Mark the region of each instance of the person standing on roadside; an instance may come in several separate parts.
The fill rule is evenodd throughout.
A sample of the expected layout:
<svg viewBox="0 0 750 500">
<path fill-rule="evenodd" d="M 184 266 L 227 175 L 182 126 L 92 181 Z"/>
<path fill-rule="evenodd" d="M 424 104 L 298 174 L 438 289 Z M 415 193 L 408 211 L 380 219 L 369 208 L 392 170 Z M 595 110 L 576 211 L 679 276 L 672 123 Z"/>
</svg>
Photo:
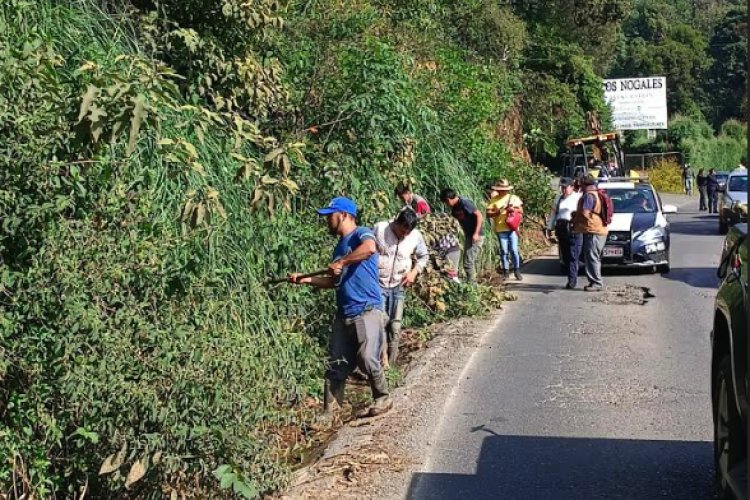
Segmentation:
<svg viewBox="0 0 750 500">
<path fill-rule="evenodd" d="M 582 235 L 582 249 L 584 256 L 586 273 L 589 283 L 583 290 L 587 291 L 603 291 L 603 282 L 601 272 L 601 259 L 608 232 L 607 226 L 604 225 L 603 212 L 605 208 L 599 195 L 596 179 L 589 176 L 584 179 L 584 190 L 573 217 L 573 232 Z M 572 254 L 571 259 L 579 260 L 579 255 Z"/>
<path fill-rule="evenodd" d="M 707 183 L 708 179 L 705 173 L 703 168 L 698 170 L 696 178 L 696 183 L 698 188 L 699 194 L 699 211 L 706 211 L 708 207 L 707 206 L 708 199 L 707 190 Z"/>
<path fill-rule="evenodd" d="M 718 194 L 720 187 L 718 180 L 715 174 L 715 169 L 711 168 L 709 171 L 706 182 L 708 199 L 709 204 L 708 208 L 710 213 L 718 213 Z"/>
<path fill-rule="evenodd" d="M 328 206 L 317 210 L 318 215 L 325 216 L 329 234 L 339 236 L 327 276 L 301 278 L 298 273 L 288 275 L 288 282 L 295 284 L 305 284 L 318 288 L 336 288 L 337 311 L 333 323 L 329 349 L 329 366 L 327 371 L 324 395 L 324 412 L 329 413 L 334 400 L 341 408 L 343 403 L 345 384 L 348 376 L 357 365 L 368 376 L 374 402 L 360 416 L 374 416 L 387 412 L 392 406 L 385 376 L 380 360 L 382 345 L 384 340 L 383 329 L 384 322 L 383 299 L 379 281 L 377 244 L 375 236 L 370 229 L 358 226 L 356 221 L 357 207 L 353 199 L 338 197 L 331 200 Z"/>
<path fill-rule="evenodd" d="M 579 265 L 579 259 L 583 242 L 583 235 L 572 231 L 571 225 L 573 216 L 577 209 L 581 194 L 575 191 L 573 180 L 569 178 L 562 178 L 559 185 L 560 191 L 553 204 L 553 208 L 549 218 L 547 229 L 554 232 L 557 240 L 564 267 L 567 273 L 567 280 L 566 289 L 574 289 L 577 285 L 577 281 Z"/>
<path fill-rule="evenodd" d="M 464 260 L 463 264 L 466 281 L 469 283 L 476 283 L 475 263 L 479 256 L 483 242 L 483 216 L 471 200 L 465 197 L 459 197 L 453 188 L 443 188 L 440 193 L 440 200 L 451 209 L 452 216 L 457 219 L 463 230 L 464 234 Z"/>
<path fill-rule="evenodd" d="M 418 216 L 422 217 L 430 213 L 431 213 L 431 208 L 426 200 L 421 196 L 412 192 L 410 186 L 406 184 L 400 184 L 395 189 L 395 194 L 404 204 L 406 206 L 410 207 Z"/>
<path fill-rule="evenodd" d="M 379 280 L 384 299 L 386 316 L 388 316 L 386 325 L 387 345 L 387 363 L 394 366 L 397 359 L 404 307 L 405 289 L 415 283 L 417 277 L 426 267 L 429 261 L 429 254 L 422 234 L 416 227 L 419 219 L 417 213 L 407 206 L 402 209 L 393 221 L 381 221 L 373 228 L 380 257 L 378 262 Z M 416 258 L 414 264 L 412 258 Z"/>
<path fill-rule="evenodd" d="M 499 268 L 504 278 L 508 280 L 510 267 L 509 256 L 512 261 L 514 276 L 519 282 L 523 279 L 520 270 L 520 262 L 519 239 L 516 229 L 512 229 L 508 226 L 507 219 L 509 215 L 515 212 L 523 213 L 522 200 L 512 193 L 513 187 L 505 178 L 490 187 L 491 198 L 487 206 L 487 215 L 493 222 L 493 229 L 500 243 L 500 264 Z"/>
<path fill-rule="evenodd" d="M 692 196 L 693 190 L 693 179 L 694 175 L 690 165 L 686 163 L 682 171 L 682 178 L 685 191 L 688 196 Z"/>
</svg>

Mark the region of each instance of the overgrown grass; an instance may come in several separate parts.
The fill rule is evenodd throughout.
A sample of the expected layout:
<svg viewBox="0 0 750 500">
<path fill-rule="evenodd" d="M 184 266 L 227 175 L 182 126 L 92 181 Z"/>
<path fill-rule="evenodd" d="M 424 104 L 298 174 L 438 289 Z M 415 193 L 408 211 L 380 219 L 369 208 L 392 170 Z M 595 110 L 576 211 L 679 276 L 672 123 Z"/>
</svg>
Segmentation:
<svg viewBox="0 0 750 500">
<path fill-rule="evenodd" d="M 141 34 L 135 17 L 112 18 L 84 0 L 28 2 L 13 0 L 0 7 L 0 89 L 0 219 L 3 223 L 0 313 L 2 415 L 0 452 L 11 459 L 0 465 L 0 484 L 18 483 L 21 492 L 41 497 L 89 495 L 155 498 L 174 493 L 214 498 L 223 487 L 249 497 L 276 490 L 286 482 L 289 469 L 278 428 L 308 425 L 312 416 L 299 402 L 320 395 L 325 341 L 334 306 L 331 294 L 303 288 L 261 286 L 267 275 L 321 268 L 334 245 L 312 210 L 335 194 L 349 194 L 363 206 L 362 223 L 369 224 L 395 213 L 394 185 L 407 178 L 436 205 L 437 188 L 449 185 L 480 202 L 483 183 L 502 175 L 517 183 L 532 212 L 543 210 L 550 180 L 538 168 L 512 162 L 503 146 L 489 131 L 508 100 L 495 101 L 507 75 L 470 66 L 456 47 L 435 57 L 445 70 L 437 77 L 453 94 L 433 94 L 426 74 L 411 73 L 411 57 L 386 40 L 340 33 L 341 42 L 328 47 L 324 75 L 312 65 L 325 46 L 312 29 L 300 31 L 314 44 L 297 46 L 283 63 L 298 72 L 286 114 L 305 109 L 307 126 L 318 126 L 316 133 L 303 133 L 282 119 L 258 125 L 241 114 L 218 113 L 193 95 L 176 74 L 138 50 Z M 439 296 L 447 308 L 411 301 L 410 317 L 423 323 L 483 311 L 488 300 L 468 288 L 448 288 Z M 303 89 L 312 81 L 323 100 L 309 103 Z"/>
</svg>

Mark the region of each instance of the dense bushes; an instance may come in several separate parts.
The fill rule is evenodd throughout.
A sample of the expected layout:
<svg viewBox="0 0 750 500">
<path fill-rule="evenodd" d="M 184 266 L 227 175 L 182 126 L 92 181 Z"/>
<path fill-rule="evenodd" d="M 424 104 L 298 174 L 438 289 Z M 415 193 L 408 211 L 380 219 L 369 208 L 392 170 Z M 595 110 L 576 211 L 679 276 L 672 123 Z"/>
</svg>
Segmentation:
<svg viewBox="0 0 750 500">
<path fill-rule="evenodd" d="M 84 485 L 98 497 L 121 489 L 145 466 L 146 477 L 130 487 L 138 495 L 216 489 L 209 473 L 224 462 L 243 473 L 248 487 L 262 491 L 275 488 L 283 474 L 274 429 L 304 419 L 295 405 L 317 389 L 319 341 L 301 332 L 302 311 L 313 310 L 310 292 L 285 291 L 273 298 L 257 284 L 267 271 L 321 263 L 312 249 L 322 241 L 320 232 L 300 218 L 285 225 L 302 244 L 278 237 L 279 220 L 249 211 L 256 173 L 234 182 L 245 166 L 237 157 L 257 155 L 276 146 L 274 139 L 241 131 L 242 122 L 183 104 L 168 72 L 125 50 L 128 45 L 108 37 L 76 47 L 68 42 L 87 31 L 89 19 L 101 19 L 91 12 L 45 5 L 40 8 L 19 2 L 2 10 L 4 25 L 15 27 L 2 42 L 9 49 L 3 54 L 2 181 L 3 260 L 2 347 L 3 430 L 0 445 L 4 456 L 14 458 L 0 466 L 0 482 L 8 486 L 14 473 L 23 490 L 43 496 L 79 494 Z M 271 188 L 285 181 L 274 178 L 273 161 L 261 168 Z M 109 455 L 105 476 L 96 475 Z M 273 207 L 284 204 L 279 190 Z M 131 142 L 135 153 L 126 155 Z"/>
<path fill-rule="evenodd" d="M 676 162 L 664 160 L 656 163 L 647 170 L 647 174 L 654 187 L 658 192 L 675 193 L 683 194 L 685 191 L 680 167 Z"/>
<path fill-rule="evenodd" d="M 677 116 L 671 120 L 669 130 L 674 146 L 683 153 L 685 160 L 695 167 L 708 169 L 713 168 L 720 170 L 732 170 L 741 162 L 746 164 L 747 152 L 747 125 L 734 120 L 727 120 L 721 127 L 718 134 L 714 135 L 710 126 L 699 117 Z"/>
<path fill-rule="evenodd" d="M 724 170 L 732 170 L 740 163 L 746 164 L 747 152 L 746 124 L 736 120 L 730 119 L 723 123 L 716 135 L 709 123 L 699 115 L 695 116 L 682 115 L 678 114 L 670 119 L 668 131 L 659 132 L 654 140 L 647 138 L 644 131 L 633 131 L 626 134 L 626 148 L 630 152 L 677 151 L 681 153 L 683 161 L 689 163 L 696 168 Z"/>
<path fill-rule="evenodd" d="M 311 210 L 338 192 L 352 195 L 363 207 L 363 223 L 371 223 L 394 212 L 393 186 L 407 177 L 434 203 L 438 187 L 450 184 L 479 202 L 484 184 L 502 175 L 517 183 L 531 214 L 543 212 L 549 199 L 549 176 L 539 168 L 514 160 L 494 132 L 520 83 L 517 77 L 500 67 L 470 61 L 455 42 L 429 40 L 424 33 L 397 30 L 380 11 L 369 5 L 336 10 L 323 1 L 294 5 L 282 22 L 278 2 L 190 2 L 192 16 L 182 19 L 183 3 L 159 2 L 161 10 L 149 13 L 147 1 L 107 15 L 85 0 L 27 2 L 13 0 L 0 7 L 0 158 L 1 284 L 0 291 L 1 403 L 0 453 L 9 458 L 0 465 L 0 483 L 39 496 L 158 497 L 176 492 L 208 497 L 224 486 L 249 497 L 278 488 L 288 474 L 287 454 L 295 452 L 288 428 L 304 439 L 311 415 L 300 402 L 320 394 L 321 358 L 332 302 L 326 292 L 284 287 L 266 289 L 259 284 L 268 275 L 323 266 L 332 244 Z M 479 294 L 450 291 L 440 296 L 446 308 L 414 300 L 413 318 L 427 322 L 482 310 Z M 424 49 L 415 53 L 403 49 L 407 39 Z M 294 30 L 279 31 L 284 22 Z"/>
</svg>

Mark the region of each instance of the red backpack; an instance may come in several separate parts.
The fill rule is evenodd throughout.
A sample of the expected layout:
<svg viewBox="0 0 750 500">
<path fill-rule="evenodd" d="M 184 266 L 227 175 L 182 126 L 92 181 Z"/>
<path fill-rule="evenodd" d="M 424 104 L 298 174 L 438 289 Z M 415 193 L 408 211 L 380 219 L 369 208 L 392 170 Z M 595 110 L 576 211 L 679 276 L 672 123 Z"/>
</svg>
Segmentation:
<svg viewBox="0 0 750 500">
<path fill-rule="evenodd" d="M 611 224 L 614 211 L 614 205 L 610 197 L 607 195 L 605 190 L 599 189 L 597 190 L 600 202 L 601 208 L 601 213 L 597 215 L 599 215 L 605 227 Z"/>
</svg>

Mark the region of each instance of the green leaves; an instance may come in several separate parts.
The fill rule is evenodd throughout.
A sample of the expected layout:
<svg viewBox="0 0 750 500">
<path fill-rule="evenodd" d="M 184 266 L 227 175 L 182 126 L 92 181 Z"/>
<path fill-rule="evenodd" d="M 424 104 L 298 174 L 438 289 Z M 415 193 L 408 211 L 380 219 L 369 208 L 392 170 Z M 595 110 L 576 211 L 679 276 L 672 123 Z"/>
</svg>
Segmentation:
<svg viewBox="0 0 750 500">
<path fill-rule="evenodd" d="M 237 472 L 229 465 L 222 465 L 213 471 L 213 474 L 219 481 L 220 488 L 225 490 L 230 489 L 241 497 L 249 499 L 258 498 L 260 495 L 255 486 L 251 481 L 247 481 L 243 476 Z"/>
<path fill-rule="evenodd" d="M 84 428 L 79 427 L 74 433 L 73 435 L 77 435 L 83 437 L 88 441 L 93 444 L 97 444 L 99 441 L 99 435 L 96 433 L 88 430 Z"/>
<path fill-rule="evenodd" d="M 109 132 L 110 143 L 115 143 L 121 131 L 129 129 L 125 155 L 130 156 L 135 150 L 139 134 L 144 124 L 154 125 L 159 121 L 160 113 L 148 113 L 156 108 L 165 109 L 175 109 L 178 90 L 170 80 L 177 77 L 172 71 L 162 65 L 149 63 L 135 56 L 120 55 L 104 66 L 88 61 L 75 72 L 89 82 L 85 92 L 81 98 L 77 123 L 86 127 L 94 147 L 98 144 L 103 133 Z"/>
<path fill-rule="evenodd" d="M 510 162 L 510 152 L 496 131 L 519 88 L 516 74 L 479 60 L 451 37 L 454 32 L 442 22 L 445 5 L 394 6 L 406 19 L 395 28 L 379 6 L 309 2 L 309 16 L 273 1 L 159 1 L 159 16 L 143 11 L 110 17 L 82 3 L 41 1 L 0 9 L 0 65 L 0 126 L 14 133 L 0 136 L 0 219 L 4 233 L 0 248 L 4 265 L 0 293 L 0 337 L 9 356 L 0 359 L 7 431 L 0 433 L 0 448 L 7 457 L 23 457 L 33 484 L 29 497 L 74 496 L 88 483 L 100 496 L 146 498 L 236 495 L 252 498 L 275 491 L 289 478 L 288 456 L 306 445 L 309 413 L 299 402 L 320 397 L 325 341 L 335 304 L 331 294 L 296 288 L 263 289 L 257 285 L 266 275 L 314 269 L 326 263 L 333 243 L 312 210 L 335 194 L 349 194 L 360 204 L 365 224 L 391 216 L 399 208 L 392 187 L 405 178 L 438 209 L 436 192 L 448 184 L 479 202 L 481 182 L 500 174 L 532 192 L 549 180 L 535 167 Z M 410 310 L 429 322 L 456 312 L 479 313 L 481 302 L 464 290 L 447 290 L 427 305 L 418 301 Z M 529 211 L 541 211 L 545 190 L 537 199 L 524 192 Z M 294 29 L 277 32 L 282 7 Z M 0 478 L 9 477 L 11 463 L 0 464 Z M 413 20 L 428 29 L 410 31 Z"/>
</svg>

